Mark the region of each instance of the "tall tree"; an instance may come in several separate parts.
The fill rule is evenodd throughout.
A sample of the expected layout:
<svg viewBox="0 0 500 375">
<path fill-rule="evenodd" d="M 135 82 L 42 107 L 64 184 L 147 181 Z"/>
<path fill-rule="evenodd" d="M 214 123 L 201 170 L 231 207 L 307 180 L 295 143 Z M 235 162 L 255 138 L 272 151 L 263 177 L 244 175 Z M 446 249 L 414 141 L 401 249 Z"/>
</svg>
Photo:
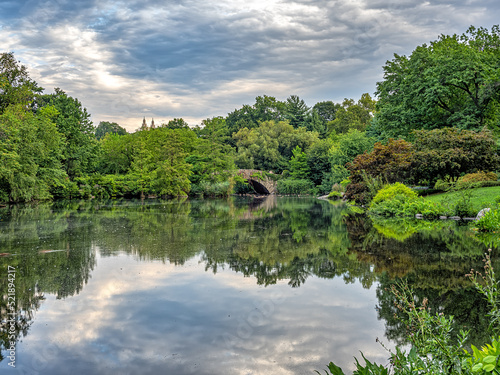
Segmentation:
<svg viewBox="0 0 500 375">
<path fill-rule="evenodd" d="M 344 99 L 343 104 L 336 110 L 336 118 L 328 123 L 328 129 L 330 133 L 333 132 L 337 134 L 347 133 L 350 130 L 354 130 L 365 131 L 368 126 L 369 126 L 375 110 L 375 102 L 368 93 L 364 93 L 356 104 L 353 99 Z"/>
<path fill-rule="evenodd" d="M 500 97 L 500 74 L 498 68 L 500 61 L 500 30 L 497 24 L 489 31 L 483 28 L 470 27 L 466 34 L 453 36 L 441 35 L 437 41 L 417 47 L 409 57 L 396 55 L 393 60 L 387 62 L 384 67 L 384 80 L 378 83 L 376 93 L 379 98 L 377 118 L 377 125 L 387 137 L 407 137 L 415 129 L 433 129 L 445 127 L 455 127 L 463 129 L 479 130 L 485 125 L 494 130 L 498 130 L 500 119 L 499 101 Z"/>
<path fill-rule="evenodd" d="M 309 167 L 307 161 L 307 156 L 298 145 L 293 149 L 293 155 L 290 160 L 290 176 L 294 179 L 307 179 L 309 172 Z"/>
<path fill-rule="evenodd" d="M 285 118 L 288 119 L 289 123 L 295 128 L 302 126 L 306 126 L 306 121 L 308 117 L 310 109 L 303 100 L 296 95 L 292 95 L 286 100 L 285 113 Z"/>
<path fill-rule="evenodd" d="M 66 177 L 61 164 L 62 140 L 52 120 L 57 114 L 56 110 L 52 107 L 45 107 L 35 115 L 21 104 L 9 106 L 0 117 L 0 165 L 0 201 L 27 201 L 51 198 L 50 190 L 53 185 L 61 182 Z"/>
<path fill-rule="evenodd" d="M 293 155 L 292 151 L 298 145 L 303 150 L 307 151 L 309 147 L 319 139 L 317 132 L 309 132 L 303 127 L 296 129 L 291 125 L 285 121 L 276 122 L 272 121 L 268 121 L 260 124 L 258 128 L 250 129 L 244 128 L 233 135 L 238 150 L 235 159 L 237 166 L 241 168 L 254 168 L 264 170 L 271 170 L 275 172 L 280 173 L 288 167 L 288 162 Z"/>
<path fill-rule="evenodd" d="M 16 104 L 21 105 L 26 108 L 30 107 L 34 101 L 35 95 L 43 91 L 43 88 L 39 87 L 37 83 L 30 78 L 26 67 L 20 64 L 15 58 L 13 53 L 0 53 L 0 114 L 4 112 L 7 107 L 12 104 Z"/>
<path fill-rule="evenodd" d="M 52 105 L 57 109 L 58 115 L 55 119 L 58 131 L 64 136 L 64 141 L 65 145 L 63 154 L 64 160 L 64 167 L 68 175 L 72 178 L 94 172 L 99 156 L 99 149 L 97 141 L 95 138 L 95 129 L 90 119 L 90 115 L 78 100 L 67 95 L 63 90 L 56 88 L 54 94 L 44 95 L 36 100 L 42 105 Z"/>
<path fill-rule="evenodd" d="M 97 140 L 100 140 L 104 138 L 106 134 L 110 133 L 112 134 L 123 135 L 127 134 L 127 131 L 116 123 L 114 122 L 101 121 L 97 127 L 95 132 L 95 136 Z"/>
<path fill-rule="evenodd" d="M 256 97 L 255 104 L 253 105 L 245 105 L 241 108 L 229 113 L 226 119 L 226 123 L 230 135 L 245 127 L 249 129 L 258 127 L 261 122 L 272 121 L 281 121 L 285 119 L 286 103 L 278 101 L 275 97 L 265 95 Z"/>
</svg>

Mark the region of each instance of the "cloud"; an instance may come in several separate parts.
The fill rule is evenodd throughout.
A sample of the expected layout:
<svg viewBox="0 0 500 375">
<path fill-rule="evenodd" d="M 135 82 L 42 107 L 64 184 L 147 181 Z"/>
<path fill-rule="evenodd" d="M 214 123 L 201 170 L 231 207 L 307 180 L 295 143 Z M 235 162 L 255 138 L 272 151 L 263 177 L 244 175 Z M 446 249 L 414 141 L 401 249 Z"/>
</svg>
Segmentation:
<svg viewBox="0 0 500 375">
<path fill-rule="evenodd" d="M 372 360 L 382 363 L 386 361 L 387 353 L 374 339 L 385 331 L 383 322 L 377 320 L 375 288 L 367 290 L 358 283 L 345 285 L 341 278 L 323 279 L 312 277 L 299 289 L 290 288 L 285 280 L 266 288 L 256 285 L 256 280 L 228 270 L 221 270 L 215 275 L 205 270 L 205 264 L 196 256 L 181 267 L 155 262 L 138 262 L 130 256 L 116 256 L 108 258 L 98 258 L 99 265 L 92 274 L 92 279 L 78 295 L 62 300 L 47 296 L 28 335 L 18 345 L 18 365 L 27 373 L 55 374 L 80 373 L 105 374 L 113 373 L 146 374 L 297 374 L 310 373 L 333 360 L 344 368 L 352 370 L 352 356 L 360 350 Z"/>
<path fill-rule="evenodd" d="M 359 98 L 362 92 L 374 93 L 376 81 L 382 78 L 382 65 L 396 53 L 409 54 L 417 45 L 436 39 L 439 34 L 463 33 L 471 24 L 490 28 L 496 20 L 500 5 L 492 1 L 459 1 L 369 0 L 338 1 L 245 0 L 208 2 L 199 0 L 157 1 L 109 1 L 30 0 L 1 2 L 0 7 L 1 50 L 13 50 L 17 58 L 27 65 L 33 77 L 48 90 L 58 86 L 80 100 L 93 116 L 94 123 L 104 120 L 116 121 L 131 130 L 138 127 L 144 115 L 166 121 L 174 117 L 182 117 L 193 125 L 208 117 L 226 114 L 244 104 L 253 103 L 255 97 L 263 94 L 275 96 L 282 101 L 291 94 L 300 95 L 311 107 L 316 101 L 329 100 L 340 101 L 345 97 Z"/>
</svg>

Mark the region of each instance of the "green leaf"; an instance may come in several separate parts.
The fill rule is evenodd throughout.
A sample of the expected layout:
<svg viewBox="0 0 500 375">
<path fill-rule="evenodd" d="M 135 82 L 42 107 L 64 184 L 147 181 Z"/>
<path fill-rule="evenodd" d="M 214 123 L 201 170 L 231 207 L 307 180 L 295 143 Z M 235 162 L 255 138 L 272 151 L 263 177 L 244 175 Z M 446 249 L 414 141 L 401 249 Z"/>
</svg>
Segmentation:
<svg viewBox="0 0 500 375">
<path fill-rule="evenodd" d="M 472 371 L 474 372 L 478 372 L 479 371 L 483 368 L 483 364 L 481 363 L 480 363 L 476 364 L 476 365 L 472 367 Z"/>
<path fill-rule="evenodd" d="M 488 355 L 490 356 L 485 357 L 483 360 L 484 363 L 493 364 L 496 362 L 496 357 L 494 356 Z"/>
<path fill-rule="evenodd" d="M 493 371 L 495 369 L 495 365 L 491 364 L 488 364 L 483 366 L 483 370 L 489 372 Z"/>
</svg>

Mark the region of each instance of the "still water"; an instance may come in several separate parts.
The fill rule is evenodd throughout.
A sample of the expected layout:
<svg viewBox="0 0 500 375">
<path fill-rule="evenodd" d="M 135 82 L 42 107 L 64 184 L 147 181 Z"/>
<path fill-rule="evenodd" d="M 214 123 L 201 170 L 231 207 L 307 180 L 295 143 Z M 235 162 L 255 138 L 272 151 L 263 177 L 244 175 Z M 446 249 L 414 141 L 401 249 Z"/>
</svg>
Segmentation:
<svg viewBox="0 0 500 375">
<path fill-rule="evenodd" d="M 455 316 L 459 325 L 473 330 L 473 340 L 479 340 L 486 306 L 463 275 L 473 267 L 481 267 L 482 254 L 488 249 L 488 239 L 479 240 L 466 228 L 451 222 L 375 222 L 350 212 L 346 206 L 316 199 L 270 197 L 262 199 L 232 197 L 226 200 L 114 201 L 92 201 L 15 206 L 0 209 L 0 311 L 2 319 L 0 373 L 26 374 L 312 374 L 332 360 L 348 372 L 353 371 L 353 357 L 363 352 L 366 358 L 387 365 L 389 353 L 375 341 L 377 337 L 390 349 L 397 343 L 404 344 L 404 329 L 393 316 L 394 310 L 387 288 L 395 279 L 406 278 L 419 296 L 427 296 L 435 309 Z M 10 350 L 11 339 L 15 341 L 14 362 Z M 15 305 L 9 304 L 9 296 L 15 296 Z M 15 330 L 9 330 L 13 318 Z"/>
</svg>

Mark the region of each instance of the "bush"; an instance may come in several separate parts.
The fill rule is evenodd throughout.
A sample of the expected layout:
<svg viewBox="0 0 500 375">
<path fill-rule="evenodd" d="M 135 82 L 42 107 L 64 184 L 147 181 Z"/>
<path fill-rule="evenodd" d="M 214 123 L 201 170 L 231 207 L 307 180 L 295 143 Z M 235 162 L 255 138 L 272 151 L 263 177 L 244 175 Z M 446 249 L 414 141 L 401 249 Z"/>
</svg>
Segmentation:
<svg viewBox="0 0 500 375">
<path fill-rule="evenodd" d="M 396 353 L 390 351 L 390 364 L 386 366 L 373 364 L 361 354 L 366 363 L 363 367 L 355 357 L 356 369 L 352 375 L 371 374 L 386 375 L 390 373 L 403 375 L 408 374 L 479 374 L 500 373 L 500 344 L 499 335 L 500 313 L 498 284 L 491 261 L 490 254 L 485 254 L 485 260 L 484 275 L 477 271 L 471 270 L 470 274 L 466 275 L 472 282 L 477 291 L 484 296 L 489 306 L 488 316 L 490 324 L 488 328 L 491 344 L 487 343 L 479 349 L 472 344 L 468 352 L 466 344 L 470 332 L 461 330 L 457 333 L 453 328 L 455 324 L 453 316 L 446 316 L 439 312 L 432 313 L 426 297 L 419 306 L 414 292 L 406 282 L 398 282 L 390 288 L 394 298 L 394 305 L 398 312 L 395 316 L 406 328 L 406 336 L 411 344 L 411 349 L 407 352 L 396 346 Z M 327 366 L 331 375 L 344 375 L 343 370 L 332 362 Z"/>
<path fill-rule="evenodd" d="M 403 215 L 413 217 L 417 214 L 421 214 L 424 218 L 429 219 L 434 219 L 440 216 L 448 213 L 446 209 L 442 204 L 430 202 L 421 197 L 416 198 L 418 199 L 411 199 L 404 202 L 403 207 Z"/>
<path fill-rule="evenodd" d="M 452 185 L 449 181 L 440 179 L 438 179 L 435 184 L 434 187 L 435 190 L 442 191 L 447 191 Z"/>
<path fill-rule="evenodd" d="M 389 199 L 384 200 L 370 206 L 369 213 L 382 216 L 403 216 L 404 212 L 404 203 L 408 198 L 402 194 L 397 195 L 393 196 Z"/>
<path fill-rule="evenodd" d="M 479 172 L 467 174 L 459 178 L 459 183 L 464 182 L 473 182 L 492 181 L 497 181 L 497 174 L 493 172 L 487 172 L 479 171 Z"/>
<path fill-rule="evenodd" d="M 314 195 L 317 193 L 313 183 L 309 180 L 303 179 L 287 179 L 278 181 L 277 186 L 277 190 L 278 194 L 291 195 Z"/>
<path fill-rule="evenodd" d="M 201 181 L 201 182 L 191 185 L 190 195 L 196 196 L 211 197 L 226 197 L 232 193 L 232 187 L 230 181 L 218 182 Z"/>
<path fill-rule="evenodd" d="M 370 208 L 382 202 L 396 198 L 396 196 L 403 196 L 403 198 L 412 199 L 417 198 L 417 193 L 402 183 L 396 182 L 397 183 L 387 185 L 378 191 L 370 203 Z"/>
<path fill-rule="evenodd" d="M 498 208 L 485 213 L 485 215 L 475 222 L 474 226 L 478 231 L 487 232 L 493 232 L 500 231 L 500 209 Z"/>
</svg>

